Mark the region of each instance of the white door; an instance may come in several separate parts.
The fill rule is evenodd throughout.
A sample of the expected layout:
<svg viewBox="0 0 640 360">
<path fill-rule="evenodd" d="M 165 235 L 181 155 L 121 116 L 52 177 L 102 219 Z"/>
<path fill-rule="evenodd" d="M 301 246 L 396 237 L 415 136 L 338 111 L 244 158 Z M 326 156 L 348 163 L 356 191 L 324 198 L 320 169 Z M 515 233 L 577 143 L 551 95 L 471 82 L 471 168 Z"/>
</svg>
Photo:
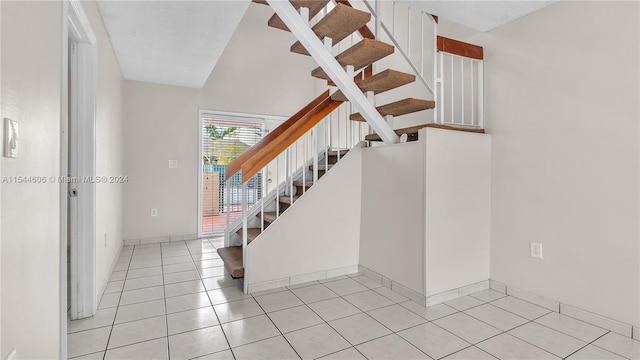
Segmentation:
<svg viewBox="0 0 640 360">
<path fill-rule="evenodd" d="M 97 59 L 95 36 L 79 2 L 69 1 L 68 26 L 68 117 L 67 132 L 62 135 L 63 150 L 62 167 L 63 182 L 62 186 L 66 196 L 66 208 L 63 212 L 62 226 L 66 226 L 67 232 L 66 236 L 70 249 L 70 316 L 72 320 L 93 316 L 97 309 L 95 265 L 95 108 Z M 64 157 L 65 149 L 68 156 Z"/>
</svg>

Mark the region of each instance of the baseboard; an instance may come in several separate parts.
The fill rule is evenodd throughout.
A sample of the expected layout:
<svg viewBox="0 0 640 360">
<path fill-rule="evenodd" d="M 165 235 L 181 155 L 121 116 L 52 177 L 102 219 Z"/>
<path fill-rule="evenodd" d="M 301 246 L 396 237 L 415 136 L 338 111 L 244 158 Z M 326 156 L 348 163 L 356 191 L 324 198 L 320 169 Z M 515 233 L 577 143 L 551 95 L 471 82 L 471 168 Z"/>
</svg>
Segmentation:
<svg viewBox="0 0 640 360">
<path fill-rule="evenodd" d="M 571 305 L 562 303 L 556 300 L 547 298 L 515 287 L 498 282 L 494 280 L 490 280 L 490 285 L 491 289 L 495 290 L 556 312 L 594 325 L 633 339 L 640 340 L 640 329 L 635 326 L 578 308 Z"/>
<path fill-rule="evenodd" d="M 426 305 L 427 307 L 435 305 L 444 302 L 452 300 L 469 295 L 469 294 L 489 289 L 490 287 L 490 280 L 489 279 L 482 281 L 457 288 L 440 293 L 432 295 L 426 297 Z"/>
<path fill-rule="evenodd" d="M 96 294 L 97 295 L 96 304 L 96 310 L 98 308 L 103 295 L 112 273 L 113 273 L 119 259 L 122 254 L 124 247 L 124 242 L 122 242 L 120 247 L 119 247 L 118 251 L 111 264 L 107 273 L 108 274 L 105 278 L 99 289 Z"/>
<path fill-rule="evenodd" d="M 253 293 L 266 291 L 282 287 L 292 286 L 311 281 L 324 280 L 343 275 L 353 274 L 358 272 L 358 266 L 356 265 L 333 269 L 306 274 L 298 275 L 289 277 L 250 284 L 248 284 L 248 292 Z"/>
<path fill-rule="evenodd" d="M 179 241 L 190 240 L 194 240 L 198 239 L 198 234 L 186 234 L 182 235 L 165 236 L 157 237 L 151 237 L 135 239 L 124 239 L 124 245 L 128 246 L 131 245 L 142 245 L 155 243 L 159 243 Z"/>
<path fill-rule="evenodd" d="M 360 265 L 358 267 L 358 272 L 367 277 L 400 294 L 425 307 L 426 300 L 425 296 L 403 285 L 398 282 L 385 277 L 382 275 L 364 266 Z"/>
</svg>

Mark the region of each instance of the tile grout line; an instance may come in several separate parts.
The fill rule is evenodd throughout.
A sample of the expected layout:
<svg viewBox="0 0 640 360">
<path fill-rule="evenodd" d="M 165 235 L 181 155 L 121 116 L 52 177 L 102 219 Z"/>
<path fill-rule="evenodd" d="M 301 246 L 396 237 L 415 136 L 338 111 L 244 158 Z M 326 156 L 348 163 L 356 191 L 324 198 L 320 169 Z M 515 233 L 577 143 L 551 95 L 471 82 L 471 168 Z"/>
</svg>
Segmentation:
<svg viewBox="0 0 640 360">
<path fill-rule="evenodd" d="M 355 347 L 393 334 L 394 334 L 401 338 L 419 351 L 423 353 L 429 357 L 430 356 L 420 349 L 416 347 L 387 326 L 376 319 L 367 312 L 360 309 L 354 304 L 345 298 L 345 296 L 349 296 L 355 294 L 362 293 L 369 290 L 374 291 L 373 289 L 369 288 L 368 290 L 342 295 L 337 294 L 337 293 L 327 286 L 323 286 L 337 295 L 341 299 L 345 301 L 353 306 L 361 312 L 359 313 L 366 315 L 374 321 L 379 324 L 386 329 L 392 333 L 373 338 L 356 345 L 354 345 L 350 342 L 336 329 L 327 321 L 318 314 L 316 313 L 327 325 L 342 337 L 359 353 L 366 358 L 366 356 Z M 391 305 L 383 306 L 378 308 L 369 310 L 369 311 L 378 310 L 384 308 L 390 307 L 396 305 L 401 306 L 400 304 L 393 301 L 376 292 L 379 295 L 394 303 Z M 354 314 L 331 320 L 331 321 L 335 321 L 349 317 L 354 316 L 359 314 Z M 303 301 L 304 304 L 308 306 L 315 314 L 315 311 L 311 308 Z M 361 285 L 366 287 L 366 285 L 362 284 Z M 417 313 L 415 315 L 420 317 Z M 400 331 L 406 330 L 405 328 Z M 350 276 L 349 279 L 353 279 Z M 403 309 L 409 310 L 403 307 Z M 294 293 L 295 297 L 297 295 Z M 346 350 L 344 349 L 339 351 Z M 388 289 L 392 291 L 394 290 Z M 419 324 L 418 326 L 423 324 Z"/>
<path fill-rule="evenodd" d="M 162 254 L 162 247 L 160 244 L 160 256 L 162 280 L 163 297 L 165 318 L 166 336 L 166 340 L 167 348 L 166 348 L 168 360 L 171 360 L 170 346 L 169 335 L 168 312 L 166 292 L 165 288 L 164 271 L 164 262 Z"/>
<path fill-rule="evenodd" d="M 231 353 L 233 358 L 235 359 L 235 355 L 232 350 L 230 343 L 222 325 L 222 324 L 209 294 L 209 290 L 207 290 L 199 271 L 198 272 L 199 279 L 204 289 L 208 299 L 217 321 L 220 328 L 227 344 L 228 348 Z M 192 253 L 190 248 L 188 246 L 188 250 L 192 259 L 195 266 L 195 260 Z M 217 252 L 217 248 L 208 240 L 207 241 Z M 210 355 L 206 354 L 202 356 Z M 199 268 L 196 266 L 197 270 Z M 211 353 L 213 354 L 217 352 Z M 223 351 L 225 350 L 220 350 Z"/>
<path fill-rule="evenodd" d="M 126 276 L 128 275 L 129 267 L 131 263 L 133 255 L 135 251 L 135 245 L 129 259 L 129 264 L 126 271 L 125 276 L 125 280 L 123 283 L 123 287 L 122 287 L 116 308 L 113 321 L 107 342 L 105 346 L 105 348 L 103 356 L 103 360 L 106 358 L 107 351 L 109 347 L 109 342 L 110 344 L 112 333 L 113 335 L 113 330 L 115 326 L 115 323 L 120 305 L 120 300 L 121 302 L 123 291 L 124 293 L 124 288 L 126 281 Z"/>
<path fill-rule="evenodd" d="M 296 354 L 301 360 L 303 358 L 302 357 L 295 348 L 286 337 L 282 331 L 273 320 L 265 310 L 253 294 L 250 294 L 252 299 L 256 302 L 265 315 L 278 331 L 282 337 Z M 286 290 L 292 293 L 293 295 L 297 297 L 294 293 L 289 290 Z M 245 344 L 241 346 L 248 345 L 249 344 Z M 285 309 L 280 309 L 283 310 L 287 310 Z M 300 301 L 302 301 L 301 298 Z"/>
<path fill-rule="evenodd" d="M 604 348 L 594 343 L 598 340 L 611 333 L 616 334 L 621 336 L 625 336 L 609 330 L 606 333 L 593 340 L 592 342 L 588 343 L 588 345 L 591 345 L 603 350 L 610 352 L 619 356 L 625 359 L 629 359 L 625 356 L 620 354 L 615 351 L 607 349 Z"/>
<path fill-rule="evenodd" d="M 500 360 L 500 359 L 482 349 L 472 344 L 468 346 L 454 352 L 447 355 L 445 355 L 435 360 L 437 360 L 442 359 L 446 357 L 450 356 L 463 351 L 467 349 L 474 348 L 478 349 L 478 350 L 483 352 L 489 356 L 495 359 Z"/>
</svg>

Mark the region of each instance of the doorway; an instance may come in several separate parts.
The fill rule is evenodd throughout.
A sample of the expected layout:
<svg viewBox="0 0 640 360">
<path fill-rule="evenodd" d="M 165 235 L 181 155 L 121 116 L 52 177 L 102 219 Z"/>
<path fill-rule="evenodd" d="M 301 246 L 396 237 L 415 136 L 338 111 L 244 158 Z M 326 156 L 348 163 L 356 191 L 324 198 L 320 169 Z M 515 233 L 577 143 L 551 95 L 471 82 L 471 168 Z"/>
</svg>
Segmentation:
<svg viewBox="0 0 640 360">
<path fill-rule="evenodd" d="M 278 126 L 284 119 L 279 117 L 210 111 L 201 111 L 200 116 L 199 195 L 199 220 L 198 233 L 199 237 L 223 235 L 228 220 L 230 224 L 242 215 L 241 200 L 241 192 L 242 182 L 240 173 L 235 174 L 227 184 L 226 180 L 226 166 L 243 152 L 261 140 L 268 131 Z M 260 173 L 248 181 L 249 192 L 248 197 L 248 202 L 251 206 L 263 198 L 263 180 Z"/>
<path fill-rule="evenodd" d="M 63 39 L 65 46 L 64 74 L 62 107 L 63 111 L 61 123 L 61 237 L 63 244 L 61 264 L 64 268 L 61 293 L 64 298 L 65 319 L 67 315 L 73 320 L 94 316 L 97 309 L 95 269 L 95 182 L 95 127 L 97 55 L 96 38 L 79 1 L 72 0 L 65 3 L 66 23 Z"/>
</svg>

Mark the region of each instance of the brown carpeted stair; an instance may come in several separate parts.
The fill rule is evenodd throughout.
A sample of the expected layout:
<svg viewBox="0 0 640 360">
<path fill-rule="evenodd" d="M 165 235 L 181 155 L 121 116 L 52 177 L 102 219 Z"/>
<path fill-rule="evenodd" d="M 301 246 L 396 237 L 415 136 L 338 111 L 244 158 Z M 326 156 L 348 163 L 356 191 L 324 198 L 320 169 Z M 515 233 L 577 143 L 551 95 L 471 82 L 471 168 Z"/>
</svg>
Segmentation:
<svg viewBox="0 0 640 360">
<path fill-rule="evenodd" d="M 295 9 L 299 9 L 301 7 L 305 7 L 309 9 L 309 20 L 313 19 L 326 5 L 330 0 L 290 0 Z M 276 28 L 287 31 L 289 31 L 288 27 L 284 23 L 280 17 L 276 13 L 268 20 L 268 26 Z"/>
<path fill-rule="evenodd" d="M 242 246 L 229 246 L 231 247 L 218 248 L 217 252 L 224 263 L 226 268 L 229 272 L 233 278 L 240 278 L 244 276 L 243 257 L 242 251 Z"/>
<path fill-rule="evenodd" d="M 415 75 L 408 74 L 393 70 L 388 69 L 384 71 L 374 75 L 357 83 L 357 85 L 363 92 L 372 91 L 377 94 L 402 86 L 414 82 L 416 78 Z M 339 90 L 333 94 L 332 93 L 331 99 L 337 101 L 348 101 L 345 95 Z"/>
<path fill-rule="evenodd" d="M 336 59 L 341 66 L 353 65 L 355 70 L 356 71 L 377 61 L 393 53 L 394 51 L 394 47 L 386 43 L 371 39 L 366 38 L 339 54 Z M 320 66 L 312 71 L 311 75 L 314 77 L 326 80 L 330 80 L 328 76 Z"/>
<path fill-rule="evenodd" d="M 430 100 L 423 100 L 411 98 L 408 98 L 388 104 L 376 107 L 379 113 L 383 116 L 390 115 L 399 116 L 434 108 L 435 106 L 435 102 Z M 350 116 L 350 119 L 356 121 L 365 121 L 364 117 L 359 113 L 355 113 Z"/>
<path fill-rule="evenodd" d="M 421 125 L 399 129 L 394 130 L 397 135 L 400 136 L 403 134 L 407 134 L 408 138 L 408 141 L 414 141 L 418 140 L 418 131 L 423 128 L 427 127 L 432 128 L 436 128 L 448 130 L 468 132 L 479 133 L 484 133 L 484 129 L 468 128 L 437 124 L 424 124 Z M 381 137 L 377 134 L 370 134 L 365 136 L 365 141 L 381 141 Z"/>
<path fill-rule="evenodd" d="M 344 4 L 338 3 L 334 9 L 333 9 L 315 25 L 311 28 L 320 39 L 327 37 L 331 38 L 333 44 L 337 44 L 369 22 L 371 14 L 353 8 Z M 308 52 L 300 42 L 296 42 L 290 47 L 292 52 L 309 56 Z"/>
</svg>

